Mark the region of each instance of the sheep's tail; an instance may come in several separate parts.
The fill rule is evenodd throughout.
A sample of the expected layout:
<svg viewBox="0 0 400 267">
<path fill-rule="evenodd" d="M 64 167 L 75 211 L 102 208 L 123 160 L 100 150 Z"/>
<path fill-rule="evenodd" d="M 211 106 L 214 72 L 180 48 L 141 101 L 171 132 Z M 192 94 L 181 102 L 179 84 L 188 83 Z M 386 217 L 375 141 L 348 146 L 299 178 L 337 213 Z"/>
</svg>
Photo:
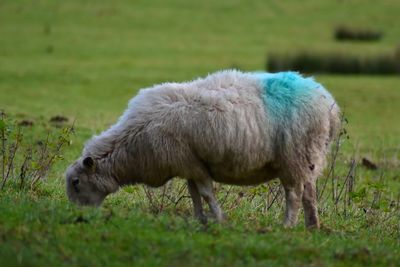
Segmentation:
<svg viewBox="0 0 400 267">
<path fill-rule="evenodd" d="M 335 138 L 339 133 L 341 127 L 342 121 L 341 116 L 341 112 L 339 107 L 335 101 L 331 106 L 330 109 L 330 115 L 329 119 L 330 123 L 329 136 L 329 142 L 330 142 L 335 139 Z"/>
</svg>

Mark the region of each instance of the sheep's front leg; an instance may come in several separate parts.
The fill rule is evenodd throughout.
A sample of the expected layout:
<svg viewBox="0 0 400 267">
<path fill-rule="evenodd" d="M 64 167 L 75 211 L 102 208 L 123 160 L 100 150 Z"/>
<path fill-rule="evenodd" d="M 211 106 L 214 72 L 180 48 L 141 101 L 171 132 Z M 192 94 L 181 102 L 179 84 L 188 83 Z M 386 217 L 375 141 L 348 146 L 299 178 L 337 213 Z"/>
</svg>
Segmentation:
<svg viewBox="0 0 400 267">
<path fill-rule="evenodd" d="M 305 223 L 306 227 L 310 229 L 313 228 L 319 229 L 320 225 L 319 220 L 317 206 L 316 187 L 316 183 L 315 179 L 311 179 L 304 183 L 304 193 L 303 191 L 302 201 L 304 209 Z"/>
<path fill-rule="evenodd" d="M 289 228 L 295 226 L 297 222 L 299 210 L 301 205 L 301 201 L 303 193 L 303 184 L 299 182 L 298 182 L 294 184 L 287 184 L 283 183 L 283 185 L 285 190 L 286 204 L 286 208 L 284 222 L 284 226 L 285 228 Z"/>
<path fill-rule="evenodd" d="M 203 180 L 195 180 L 198 189 L 200 194 L 203 198 L 208 204 L 210 208 L 211 211 L 215 217 L 218 222 L 222 222 L 223 221 L 225 216 L 214 195 L 213 190 L 212 180 L 210 179 L 205 179 Z"/>
<path fill-rule="evenodd" d="M 201 197 L 199 193 L 198 189 L 195 182 L 192 180 L 187 180 L 188 190 L 191 196 L 193 203 L 194 215 L 200 222 L 204 224 L 207 223 L 207 219 L 205 215 L 203 214 L 203 210 L 201 201 Z"/>
</svg>

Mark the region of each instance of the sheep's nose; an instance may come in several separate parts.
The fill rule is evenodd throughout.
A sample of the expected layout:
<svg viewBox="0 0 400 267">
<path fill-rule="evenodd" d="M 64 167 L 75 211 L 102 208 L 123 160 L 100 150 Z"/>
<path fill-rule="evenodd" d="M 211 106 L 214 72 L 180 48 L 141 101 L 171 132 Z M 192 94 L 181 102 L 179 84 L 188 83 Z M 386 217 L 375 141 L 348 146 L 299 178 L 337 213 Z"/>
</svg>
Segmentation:
<svg viewBox="0 0 400 267">
<path fill-rule="evenodd" d="M 73 178 L 72 180 L 72 184 L 74 187 L 78 185 L 79 183 L 79 179 L 77 178 Z"/>
<path fill-rule="evenodd" d="M 79 193 L 79 189 L 78 186 L 79 182 L 79 178 L 73 178 L 72 181 L 72 185 L 75 191 L 75 192 Z"/>
</svg>

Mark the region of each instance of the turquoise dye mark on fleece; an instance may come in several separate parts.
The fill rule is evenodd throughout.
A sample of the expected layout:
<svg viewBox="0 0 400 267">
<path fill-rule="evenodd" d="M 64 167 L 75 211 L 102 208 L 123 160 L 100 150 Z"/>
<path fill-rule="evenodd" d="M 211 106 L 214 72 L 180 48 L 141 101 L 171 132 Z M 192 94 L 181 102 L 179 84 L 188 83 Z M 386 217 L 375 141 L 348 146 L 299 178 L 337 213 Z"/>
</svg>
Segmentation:
<svg viewBox="0 0 400 267">
<path fill-rule="evenodd" d="M 286 119 L 294 114 L 299 108 L 314 104 L 311 100 L 317 89 L 323 94 L 329 94 L 319 83 L 315 82 L 313 78 L 305 78 L 296 72 L 281 72 L 279 73 L 253 73 L 256 79 L 260 81 L 262 85 L 263 95 L 263 100 L 268 113 L 273 115 L 274 119 Z"/>
</svg>

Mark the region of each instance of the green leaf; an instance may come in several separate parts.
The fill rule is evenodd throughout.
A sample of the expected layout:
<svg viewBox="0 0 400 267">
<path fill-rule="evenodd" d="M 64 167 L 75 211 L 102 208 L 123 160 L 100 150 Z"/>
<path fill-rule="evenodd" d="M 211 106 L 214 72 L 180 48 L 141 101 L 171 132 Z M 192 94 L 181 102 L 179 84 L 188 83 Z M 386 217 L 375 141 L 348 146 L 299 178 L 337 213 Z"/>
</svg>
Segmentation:
<svg viewBox="0 0 400 267">
<path fill-rule="evenodd" d="M 6 122 L 5 124 L 4 120 L 0 120 L 0 131 L 3 131 L 6 127 Z"/>
<path fill-rule="evenodd" d="M 385 184 L 381 182 L 370 182 L 368 183 L 369 187 L 373 188 L 377 190 L 384 190 L 385 188 Z"/>
<path fill-rule="evenodd" d="M 363 187 L 356 192 L 350 192 L 350 196 L 355 202 L 356 200 L 356 202 L 361 200 L 365 198 L 366 196 L 366 189 L 367 188 Z"/>
</svg>

